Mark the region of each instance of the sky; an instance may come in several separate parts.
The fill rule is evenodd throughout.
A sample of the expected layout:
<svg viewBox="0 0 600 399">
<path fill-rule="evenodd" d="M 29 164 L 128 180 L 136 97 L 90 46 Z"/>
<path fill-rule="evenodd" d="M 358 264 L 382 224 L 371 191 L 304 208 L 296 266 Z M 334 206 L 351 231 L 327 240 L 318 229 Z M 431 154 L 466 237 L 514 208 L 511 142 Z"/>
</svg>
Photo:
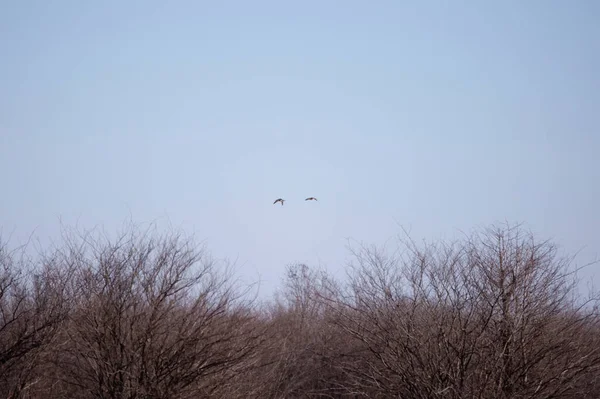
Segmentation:
<svg viewBox="0 0 600 399">
<path fill-rule="evenodd" d="M 263 294 L 278 288 L 286 265 L 297 262 L 323 267 L 340 276 L 349 258 L 348 239 L 380 246 L 393 240 L 405 227 L 416 240 L 434 240 L 500 222 L 523 223 L 540 238 L 554 240 L 567 253 L 577 253 L 579 265 L 600 257 L 600 3 L 591 0 L 478 2 L 474 1 L 302 1 L 222 1 L 8 1 L 0 0 L 0 232 L 17 244 L 33 234 L 42 242 L 59 238 L 60 223 L 117 230 L 128 218 L 140 223 L 154 222 L 193 234 L 215 257 L 231 259 L 245 279 L 260 279 Z M 600 282 L 600 265 L 586 269 L 582 276 Z M 278 197 L 286 199 L 284 206 L 272 202 Z M 303 201 L 313 195 L 318 201 Z"/>
</svg>

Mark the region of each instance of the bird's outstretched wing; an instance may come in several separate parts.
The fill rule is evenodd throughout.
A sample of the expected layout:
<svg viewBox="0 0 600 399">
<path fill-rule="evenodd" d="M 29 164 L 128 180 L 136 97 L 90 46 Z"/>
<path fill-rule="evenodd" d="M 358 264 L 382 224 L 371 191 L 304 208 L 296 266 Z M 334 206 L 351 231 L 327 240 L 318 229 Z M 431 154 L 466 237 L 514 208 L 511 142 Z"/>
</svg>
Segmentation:
<svg viewBox="0 0 600 399">
<path fill-rule="evenodd" d="M 317 200 L 317 198 L 313 197 L 309 197 L 305 199 L 305 201 L 312 200 L 318 201 Z"/>
<path fill-rule="evenodd" d="M 284 200 L 281 198 L 276 199 L 273 203 L 274 204 L 278 203 L 276 202 L 281 202 L 282 207 L 283 205 Z"/>
</svg>

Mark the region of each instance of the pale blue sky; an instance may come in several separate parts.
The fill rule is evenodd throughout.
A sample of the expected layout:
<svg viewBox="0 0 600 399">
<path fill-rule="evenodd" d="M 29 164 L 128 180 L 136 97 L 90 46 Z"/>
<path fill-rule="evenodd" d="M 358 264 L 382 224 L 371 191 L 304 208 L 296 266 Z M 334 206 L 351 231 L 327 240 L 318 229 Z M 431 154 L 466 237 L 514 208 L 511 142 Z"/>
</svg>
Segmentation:
<svg viewBox="0 0 600 399">
<path fill-rule="evenodd" d="M 398 223 L 411 230 L 415 238 L 433 239 L 503 220 L 525 223 L 543 238 L 553 238 L 569 252 L 581 250 L 580 262 L 591 260 L 600 250 L 600 3 L 596 1 L 380 1 L 226 2 L 178 1 L 0 1 L 0 168 L 1 172 L 0 229 L 20 241 L 34 230 L 41 241 L 58 235 L 58 219 L 88 227 L 99 224 L 114 230 L 131 215 L 135 221 L 167 220 L 204 240 L 215 256 L 235 258 L 241 271 L 252 278 L 259 272 L 268 292 L 277 285 L 286 264 L 298 261 L 339 270 L 347 258 L 346 237 L 380 245 L 399 232 Z M 285 206 L 271 204 L 278 196 L 287 199 Z M 306 196 L 317 196 L 318 202 L 303 202 Z"/>
</svg>

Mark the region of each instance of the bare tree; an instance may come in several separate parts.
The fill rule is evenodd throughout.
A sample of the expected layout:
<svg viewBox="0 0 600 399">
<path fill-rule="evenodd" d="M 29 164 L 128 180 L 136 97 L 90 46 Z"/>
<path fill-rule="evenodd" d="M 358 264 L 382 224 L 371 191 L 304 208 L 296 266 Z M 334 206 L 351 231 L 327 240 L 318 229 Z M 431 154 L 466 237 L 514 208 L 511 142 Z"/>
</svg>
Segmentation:
<svg viewBox="0 0 600 399">
<path fill-rule="evenodd" d="M 518 226 L 507 226 L 503 228 L 493 227 L 469 239 L 465 247 L 467 265 L 472 276 L 468 289 L 470 295 L 480 299 L 477 304 L 480 312 L 490 315 L 490 328 L 486 330 L 482 354 L 489 360 L 480 367 L 485 389 L 494 393 L 494 397 L 581 397 L 586 393 L 580 390 L 579 380 L 591 372 L 600 372 L 600 339 L 588 333 L 599 328 L 598 297 L 580 298 L 577 292 L 576 269 L 571 268 L 572 258 L 559 258 L 557 247 L 549 241 L 538 242 L 531 233 L 525 232 Z M 591 338 L 595 341 L 592 345 L 583 343 Z"/>
<path fill-rule="evenodd" d="M 227 274 L 190 241 L 178 235 L 152 236 L 132 229 L 113 241 L 85 235 L 71 240 L 62 252 L 62 263 L 76 265 L 75 284 L 77 291 L 76 307 L 64 329 L 61 343 L 57 345 L 55 361 L 62 384 L 53 386 L 52 396 L 111 398 L 164 398 L 209 397 L 228 383 L 227 376 L 251 365 L 251 359 L 262 339 L 260 328 L 253 321 L 249 305 L 241 300 Z"/>
<path fill-rule="evenodd" d="M 339 365 L 348 373 L 347 392 L 371 397 L 399 396 L 410 398 L 463 398 L 467 397 L 508 398 L 584 397 L 590 386 L 586 382 L 600 370 L 599 309 L 576 296 L 574 273 L 569 268 L 571 260 L 558 257 L 556 247 L 548 241 L 538 242 L 518 226 L 504 226 L 487 229 L 463 241 L 418 247 L 412 240 L 405 241 L 401 254 L 387 255 L 377 248 L 362 247 L 354 253 L 357 264 L 353 265 L 350 282 L 341 301 L 336 302 L 338 316 L 333 320 L 357 345 L 355 359 Z"/>
<path fill-rule="evenodd" d="M 263 320 L 269 328 L 269 343 L 263 347 L 260 366 L 255 371 L 255 383 L 261 387 L 257 390 L 249 390 L 253 397 L 269 398 L 334 397 L 340 390 L 342 376 L 332 363 L 345 344 L 335 332 L 334 326 L 327 322 L 328 310 L 318 298 L 326 293 L 335 283 L 325 271 L 310 269 L 306 264 L 294 264 L 287 266 L 282 289 L 276 296 L 274 301 L 265 306 Z"/>
<path fill-rule="evenodd" d="M 0 241 L 0 396 L 8 398 L 24 397 L 39 380 L 39 370 L 44 352 L 56 334 L 62 322 L 68 314 L 68 303 L 64 295 L 64 289 L 68 276 L 63 274 L 51 264 L 35 265 L 26 255 L 26 248 L 22 247 L 12 251 L 8 250 L 7 244 Z"/>
</svg>

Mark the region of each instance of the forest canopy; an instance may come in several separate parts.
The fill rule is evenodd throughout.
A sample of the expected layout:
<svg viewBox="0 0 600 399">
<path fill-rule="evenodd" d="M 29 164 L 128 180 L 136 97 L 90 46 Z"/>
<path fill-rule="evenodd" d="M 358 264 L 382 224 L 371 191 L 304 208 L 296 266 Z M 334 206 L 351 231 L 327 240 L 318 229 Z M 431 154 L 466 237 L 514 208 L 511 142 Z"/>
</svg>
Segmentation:
<svg viewBox="0 0 600 399">
<path fill-rule="evenodd" d="M 398 250 L 391 252 L 376 246 L 356 245 L 350 248 L 352 258 L 344 278 L 304 264 L 286 265 L 283 289 L 269 301 L 259 302 L 248 287 L 240 286 L 229 266 L 212 258 L 206 248 L 180 233 L 147 231 L 131 226 L 112 238 L 96 232 L 65 231 L 63 242 L 32 255 L 25 247 L 12 248 L 6 240 L 0 239 L 0 396 L 4 398 L 310 398 L 600 398 L 600 301 L 595 291 L 582 296 L 573 258 L 560 256 L 555 242 L 540 240 L 520 225 L 502 224 L 480 229 L 457 240 L 418 244 L 407 236 L 399 241 Z"/>
</svg>

